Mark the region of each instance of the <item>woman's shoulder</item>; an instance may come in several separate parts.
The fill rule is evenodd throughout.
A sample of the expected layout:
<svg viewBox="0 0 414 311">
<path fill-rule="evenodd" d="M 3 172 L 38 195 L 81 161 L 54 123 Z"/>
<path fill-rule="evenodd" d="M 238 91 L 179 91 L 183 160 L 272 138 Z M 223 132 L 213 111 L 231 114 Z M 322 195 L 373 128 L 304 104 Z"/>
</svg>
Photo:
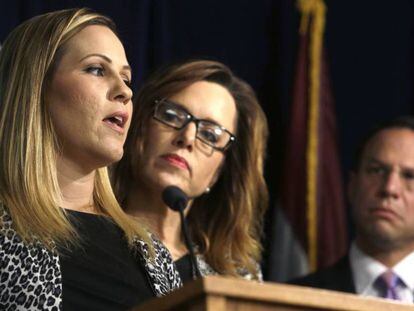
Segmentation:
<svg viewBox="0 0 414 311">
<path fill-rule="evenodd" d="M 51 310 L 54 308 L 61 309 L 61 295 L 62 291 L 61 274 L 58 255 L 48 250 L 39 243 L 25 244 L 19 235 L 13 228 L 13 222 L 6 208 L 0 204 L 0 219 L 1 223 L 0 236 L 0 277 L 2 281 L 2 285 L 0 288 L 0 305 L 9 309 L 19 309 L 24 305 L 28 310 L 36 307 Z"/>
<path fill-rule="evenodd" d="M 11 217 L 9 213 L 2 203 L 0 203 L 0 249 L 2 252 L 13 251 L 14 248 L 10 246 L 13 245 L 23 244 L 23 242 L 19 235 L 13 227 L 13 222 Z"/>
<path fill-rule="evenodd" d="M 26 263 L 26 259 L 32 257 L 38 260 L 29 260 L 34 264 L 38 263 L 44 264 L 50 261 L 57 261 L 58 256 L 53 247 L 51 248 L 54 250 L 50 250 L 40 243 L 35 241 L 28 243 L 24 242 L 20 235 L 13 227 L 13 221 L 7 209 L 0 203 L 0 252 L 2 261 L 3 259 L 8 256 L 16 257 L 16 260 L 12 260 L 15 262 L 21 261 Z"/>
</svg>

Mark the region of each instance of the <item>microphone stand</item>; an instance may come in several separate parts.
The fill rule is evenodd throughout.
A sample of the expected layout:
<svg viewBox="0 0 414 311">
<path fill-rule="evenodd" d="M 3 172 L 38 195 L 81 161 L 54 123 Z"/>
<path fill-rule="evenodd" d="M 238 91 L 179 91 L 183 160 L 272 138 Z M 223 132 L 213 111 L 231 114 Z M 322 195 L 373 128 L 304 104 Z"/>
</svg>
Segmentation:
<svg viewBox="0 0 414 311">
<path fill-rule="evenodd" d="M 190 258 L 193 268 L 193 277 L 194 279 L 198 278 L 202 276 L 199 269 L 194 251 L 193 244 L 189 234 L 187 223 L 184 216 L 183 208 L 180 208 L 179 211 L 183 233 L 185 241 L 185 243 L 190 254 Z"/>
<path fill-rule="evenodd" d="M 193 244 L 190 237 L 188 228 L 184 214 L 184 210 L 187 206 L 188 198 L 186 194 L 179 188 L 175 186 L 169 186 L 164 189 L 162 194 L 162 198 L 165 204 L 174 211 L 178 211 L 180 215 L 181 222 L 181 226 L 183 233 L 187 249 L 189 252 L 192 268 L 193 279 L 195 279 L 202 276 L 199 269 L 193 247 Z"/>
</svg>

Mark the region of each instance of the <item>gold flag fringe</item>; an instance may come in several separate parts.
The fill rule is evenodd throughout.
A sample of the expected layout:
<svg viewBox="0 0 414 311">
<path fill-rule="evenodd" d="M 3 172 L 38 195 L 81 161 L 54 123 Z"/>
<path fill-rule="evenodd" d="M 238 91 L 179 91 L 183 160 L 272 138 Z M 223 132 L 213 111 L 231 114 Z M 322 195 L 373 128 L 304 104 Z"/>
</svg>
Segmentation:
<svg viewBox="0 0 414 311">
<path fill-rule="evenodd" d="M 320 92 L 320 83 L 323 41 L 326 7 L 323 0 L 298 0 L 297 5 L 301 14 L 300 35 L 309 35 L 310 42 L 309 57 L 309 83 L 308 98 L 309 102 L 308 127 L 308 139 L 306 155 L 307 167 L 307 192 L 306 196 L 307 210 L 308 253 L 309 267 L 311 272 L 316 270 L 317 266 L 318 246 L 318 212 L 317 208 L 318 194 L 318 145 L 319 139 L 318 135 Z"/>
</svg>

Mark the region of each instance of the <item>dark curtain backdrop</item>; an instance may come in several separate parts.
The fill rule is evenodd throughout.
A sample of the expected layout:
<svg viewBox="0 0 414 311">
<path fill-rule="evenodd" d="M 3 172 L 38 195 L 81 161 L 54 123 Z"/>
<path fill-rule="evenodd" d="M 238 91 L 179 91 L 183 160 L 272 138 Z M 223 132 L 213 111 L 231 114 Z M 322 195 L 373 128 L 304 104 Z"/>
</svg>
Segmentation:
<svg viewBox="0 0 414 311">
<path fill-rule="evenodd" d="M 205 57 L 221 61 L 229 66 L 241 77 L 251 84 L 256 91 L 268 118 L 271 132 L 266 171 L 272 200 L 277 199 L 279 189 L 278 180 L 283 149 L 283 140 L 291 98 L 294 64 L 297 54 L 297 39 L 298 17 L 294 0 L 131 0 L 105 1 L 33 0 L 29 1 L 16 0 L 0 2 L 0 42 L 4 41 L 8 33 L 23 20 L 48 11 L 72 7 L 89 7 L 114 19 L 124 42 L 133 71 L 133 85 L 136 90 L 147 74 L 161 65 L 186 58 Z M 337 115 L 342 164 L 345 177 L 350 166 L 353 150 L 359 136 L 375 123 L 391 116 L 413 113 L 413 57 L 412 22 L 413 8 L 410 0 L 391 1 L 377 0 L 363 1 L 350 0 L 346 1 L 326 1 L 328 9 L 325 41 L 330 65 Z M 272 242 L 265 240 L 265 247 Z M 268 227 L 273 221 L 268 219 Z"/>
</svg>

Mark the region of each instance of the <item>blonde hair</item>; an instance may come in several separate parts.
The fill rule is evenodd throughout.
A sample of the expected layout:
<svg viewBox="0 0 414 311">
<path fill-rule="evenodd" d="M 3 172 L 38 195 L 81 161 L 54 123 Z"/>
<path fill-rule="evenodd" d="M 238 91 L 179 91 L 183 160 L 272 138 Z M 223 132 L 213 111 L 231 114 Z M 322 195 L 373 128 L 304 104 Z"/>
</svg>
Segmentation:
<svg viewBox="0 0 414 311">
<path fill-rule="evenodd" d="M 76 241 L 77 236 L 75 230 L 69 222 L 63 209 L 58 206 L 62 196 L 57 180 L 56 156 L 59 151 L 59 145 L 44 98 L 44 89 L 65 50 L 65 43 L 88 25 L 100 25 L 110 28 L 115 34 L 115 25 L 110 19 L 87 9 L 68 9 L 37 16 L 23 23 L 13 30 L 5 41 L 0 54 L 0 201 L 7 209 L 13 221 L 14 227 L 25 242 L 39 241 L 51 248 L 51 241 L 65 244 Z M 106 167 L 97 169 L 93 196 L 95 204 L 100 212 L 111 217 L 124 231 L 129 243 L 137 236 L 149 242 L 148 234 L 131 218 L 123 212 L 116 200 L 110 184 Z"/>
<path fill-rule="evenodd" d="M 195 60 L 168 67 L 151 76 L 134 100 L 134 112 L 131 123 L 131 128 L 125 146 L 124 158 L 114 167 L 113 176 L 115 192 L 122 205 L 126 200 L 133 180 L 139 174 L 140 156 L 145 147 L 146 130 L 151 119 L 156 99 L 169 97 L 179 92 L 195 82 L 204 80 L 217 83 L 226 88 L 235 100 L 237 112 L 237 141 L 225 151 L 225 162 L 221 169 L 220 176 L 209 194 L 196 198 L 187 217 L 192 237 L 209 264 L 217 271 L 223 274 L 238 275 L 239 268 L 245 268 L 254 275 L 257 271 L 256 261 L 260 259 L 261 250 L 262 218 L 268 203 L 268 194 L 263 175 L 263 167 L 268 131 L 266 118 L 251 87 L 232 73 L 229 68 L 218 62 L 202 60 Z"/>
</svg>

